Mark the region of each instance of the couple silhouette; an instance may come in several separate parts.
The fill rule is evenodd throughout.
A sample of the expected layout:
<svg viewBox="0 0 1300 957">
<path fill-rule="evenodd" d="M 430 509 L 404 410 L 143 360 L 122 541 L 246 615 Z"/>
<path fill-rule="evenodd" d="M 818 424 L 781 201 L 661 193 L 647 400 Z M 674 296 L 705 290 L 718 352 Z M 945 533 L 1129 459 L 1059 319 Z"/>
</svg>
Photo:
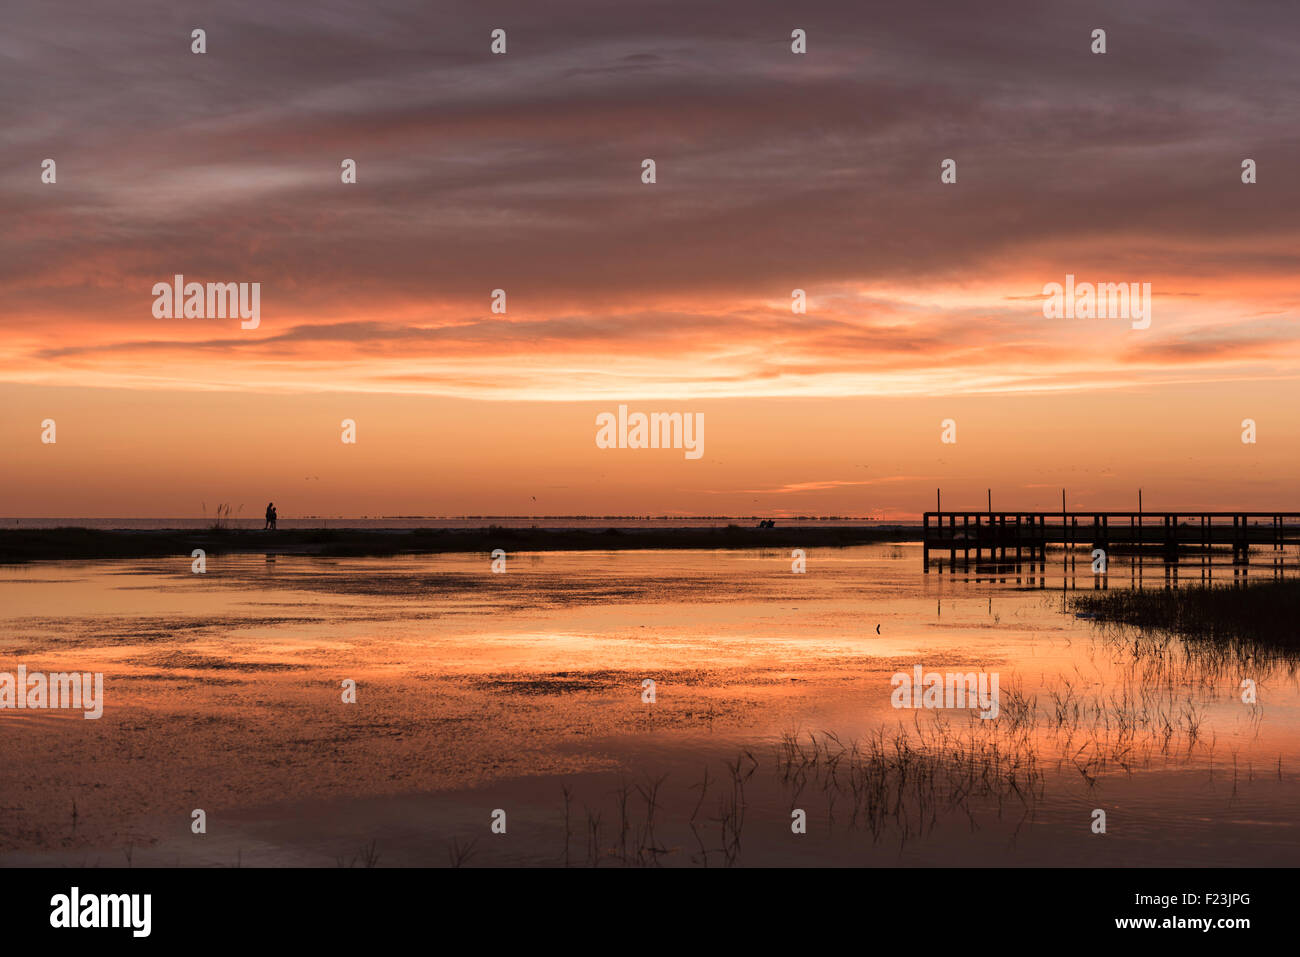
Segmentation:
<svg viewBox="0 0 1300 957">
<path fill-rule="evenodd" d="M 277 526 L 277 511 L 273 503 L 268 503 L 265 516 L 266 522 L 264 529 L 268 529 L 275 530 Z"/>
</svg>

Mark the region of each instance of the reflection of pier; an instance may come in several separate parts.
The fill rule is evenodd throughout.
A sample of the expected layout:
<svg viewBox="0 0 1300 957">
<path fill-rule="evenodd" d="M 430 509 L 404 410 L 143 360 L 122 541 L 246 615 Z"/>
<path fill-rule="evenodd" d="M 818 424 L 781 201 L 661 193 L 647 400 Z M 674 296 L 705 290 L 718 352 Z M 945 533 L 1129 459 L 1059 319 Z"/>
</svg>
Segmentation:
<svg viewBox="0 0 1300 957">
<path fill-rule="evenodd" d="M 1149 557 L 1175 566 L 1186 557 L 1212 568 L 1215 556 L 1230 557 L 1233 566 L 1248 566 L 1253 548 L 1280 552 L 1288 545 L 1300 545 L 1300 512 L 1037 512 L 937 511 L 924 513 L 923 556 L 925 571 L 929 573 L 934 551 L 943 571 L 945 552 L 948 567 L 1045 565 L 1048 546 L 1062 546 L 1070 563 L 1079 550 L 1091 567 L 1097 549 L 1105 553 L 1104 563 L 1118 556 L 1130 557 L 1138 566 Z"/>
</svg>

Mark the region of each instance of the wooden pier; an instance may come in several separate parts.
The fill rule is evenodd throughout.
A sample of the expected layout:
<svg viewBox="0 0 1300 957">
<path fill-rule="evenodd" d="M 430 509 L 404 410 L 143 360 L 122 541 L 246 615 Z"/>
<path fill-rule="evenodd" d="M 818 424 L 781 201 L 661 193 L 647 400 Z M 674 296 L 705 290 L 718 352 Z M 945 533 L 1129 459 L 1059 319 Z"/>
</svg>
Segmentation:
<svg viewBox="0 0 1300 957">
<path fill-rule="evenodd" d="M 950 569 L 961 563 L 996 563 L 1000 564 L 1045 563 L 1048 546 L 1059 546 L 1068 551 L 1083 549 L 1090 554 L 1094 550 L 1156 557 L 1174 563 L 1184 554 L 1207 555 L 1213 552 L 1231 550 L 1233 564 L 1248 564 L 1252 547 L 1281 551 L 1286 545 L 1300 545 L 1300 512 L 1253 512 L 991 511 L 937 511 L 924 513 L 923 558 L 926 572 L 930 572 L 931 552 L 946 553 Z"/>
</svg>

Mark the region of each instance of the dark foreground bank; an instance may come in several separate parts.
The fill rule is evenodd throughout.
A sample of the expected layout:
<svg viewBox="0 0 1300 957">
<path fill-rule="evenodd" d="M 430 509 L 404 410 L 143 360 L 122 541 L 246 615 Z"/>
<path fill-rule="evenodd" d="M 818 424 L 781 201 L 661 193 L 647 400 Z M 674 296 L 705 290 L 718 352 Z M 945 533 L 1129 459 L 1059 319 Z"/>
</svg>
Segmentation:
<svg viewBox="0 0 1300 957">
<path fill-rule="evenodd" d="M 874 527 L 729 527 L 623 529 L 579 529 L 486 527 L 479 529 L 300 529 L 272 531 L 233 529 L 139 531 L 74 528 L 0 530 L 0 563 L 12 564 L 32 561 L 185 556 L 200 548 L 208 554 L 237 553 L 309 554 L 327 556 L 376 556 L 415 553 L 493 551 L 552 551 L 691 548 L 696 549 L 774 547 L 787 548 L 842 547 L 878 542 L 919 540 L 920 528 L 909 526 Z"/>
</svg>

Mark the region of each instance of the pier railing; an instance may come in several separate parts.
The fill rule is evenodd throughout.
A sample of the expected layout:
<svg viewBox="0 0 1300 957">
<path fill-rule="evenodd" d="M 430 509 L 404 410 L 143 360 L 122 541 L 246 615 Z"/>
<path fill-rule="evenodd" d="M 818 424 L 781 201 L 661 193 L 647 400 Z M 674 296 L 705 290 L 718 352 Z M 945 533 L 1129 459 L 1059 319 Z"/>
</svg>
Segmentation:
<svg viewBox="0 0 1300 957">
<path fill-rule="evenodd" d="M 957 511 L 925 512 L 923 518 L 924 567 L 928 573 L 932 551 L 946 552 L 949 562 L 986 562 L 1044 562 L 1048 546 L 1159 555 L 1164 560 L 1177 561 L 1180 555 L 1230 548 L 1234 563 L 1248 563 L 1251 547 L 1279 550 L 1290 544 L 1300 544 L 1300 512 L 1069 511 L 1065 512 L 1019 511 Z"/>
</svg>

